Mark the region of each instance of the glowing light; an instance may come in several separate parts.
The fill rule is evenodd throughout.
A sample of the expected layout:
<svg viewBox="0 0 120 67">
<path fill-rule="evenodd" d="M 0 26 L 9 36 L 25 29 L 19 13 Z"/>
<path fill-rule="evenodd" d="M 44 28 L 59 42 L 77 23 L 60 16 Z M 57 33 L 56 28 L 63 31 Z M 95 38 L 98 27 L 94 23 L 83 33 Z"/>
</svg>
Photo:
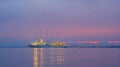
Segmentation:
<svg viewBox="0 0 120 67">
<path fill-rule="evenodd" d="M 65 43 L 57 41 L 53 41 L 55 42 L 51 43 L 52 46 L 64 46 L 65 44 Z"/>
<path fill-rule="evenodd" d="M 40 39 L 40 43 L 43 43 L 44 41 L 41 37 Z"/>
<path fill-rule="evenodd" d="M 38 43 L 40 42 L 36 41 L 31 44 L 34 46 L 36 46 L 40 44 Z"/>
</svg>

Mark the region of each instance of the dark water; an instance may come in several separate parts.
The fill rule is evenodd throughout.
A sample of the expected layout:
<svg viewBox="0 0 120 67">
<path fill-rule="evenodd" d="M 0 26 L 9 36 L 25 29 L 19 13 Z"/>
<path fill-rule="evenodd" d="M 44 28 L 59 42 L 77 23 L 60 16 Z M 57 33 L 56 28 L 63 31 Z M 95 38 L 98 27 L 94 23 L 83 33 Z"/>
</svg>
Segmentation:
<svg viewBox="0 0 120 67">
<path fill-rule="evenodd" d="M 0 48 L 0 67 L 120 67 L 120 48 Z"/>
</svg>

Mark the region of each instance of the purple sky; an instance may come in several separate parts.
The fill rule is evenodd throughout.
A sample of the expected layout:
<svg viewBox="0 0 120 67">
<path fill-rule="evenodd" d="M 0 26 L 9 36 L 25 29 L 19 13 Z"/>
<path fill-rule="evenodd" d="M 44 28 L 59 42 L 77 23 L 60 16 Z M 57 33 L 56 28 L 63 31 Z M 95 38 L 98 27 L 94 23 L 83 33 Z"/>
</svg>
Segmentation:
<svg viewBox="0 0 120 67">
<path fill-rule="evenodd" d="M 49 37 L 55 36 L 55 31 L 58 30 L 59 34 L 62 39 L 63 40 L 70 41 L 75 40 L 73 41 L 86 40 L 120 40 L 120 0 L 0 0 L 0 40 L 8 40 L 8 41 L 13 38 L 16 39 L 28 39 L 30 40 L 34 38 L 34 32 L 40 33 L 40 30 L 45 31 L 43 32 L 49 31 Z M 44 35 L 43 35 L 44 37 L 46 36 Z M 54 31 L 54 35 L 53 33 Z"/>
</svg>

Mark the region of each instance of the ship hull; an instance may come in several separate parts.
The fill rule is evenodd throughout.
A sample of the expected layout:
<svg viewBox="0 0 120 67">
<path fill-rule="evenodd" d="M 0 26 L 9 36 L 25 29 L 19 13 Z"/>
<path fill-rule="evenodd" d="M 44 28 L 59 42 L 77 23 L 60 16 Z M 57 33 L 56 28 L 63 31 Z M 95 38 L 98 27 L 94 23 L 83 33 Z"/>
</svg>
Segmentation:
<svg viewBox="0 0 120 67">
<path fill-rule="evenodd" d="M 29 47 L 34 48 L 67 48 L 69 46 L 57 46 L 45 45 L 37 45 L 39 46 L 28 45 Z"/>
</svg>

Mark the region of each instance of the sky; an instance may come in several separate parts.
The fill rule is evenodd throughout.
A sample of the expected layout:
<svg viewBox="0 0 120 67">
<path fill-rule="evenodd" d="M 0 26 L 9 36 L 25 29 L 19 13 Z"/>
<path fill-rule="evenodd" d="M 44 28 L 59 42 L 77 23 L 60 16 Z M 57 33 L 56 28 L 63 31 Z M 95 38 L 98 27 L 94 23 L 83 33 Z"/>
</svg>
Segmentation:
<svg viewBox="0 0 120 67">
<path fill-rule="evenodd" d="M 27 40 L 28 41 L 33 40 L 41 36 L 44 38 L 50 39 L 52 38 L 56 38 L 56 30 L 58 33 L 58 38 L 63 41 L 72 41 L 91 40 L 98 40 L 102 41 L 111 40 L 120 40 L 120 0 L 0 0 L 0 42 L 19 41 L 23 41 Z M 39 32 L 43 31 L 42 32 L 42 33 Z"/>
</svg>

